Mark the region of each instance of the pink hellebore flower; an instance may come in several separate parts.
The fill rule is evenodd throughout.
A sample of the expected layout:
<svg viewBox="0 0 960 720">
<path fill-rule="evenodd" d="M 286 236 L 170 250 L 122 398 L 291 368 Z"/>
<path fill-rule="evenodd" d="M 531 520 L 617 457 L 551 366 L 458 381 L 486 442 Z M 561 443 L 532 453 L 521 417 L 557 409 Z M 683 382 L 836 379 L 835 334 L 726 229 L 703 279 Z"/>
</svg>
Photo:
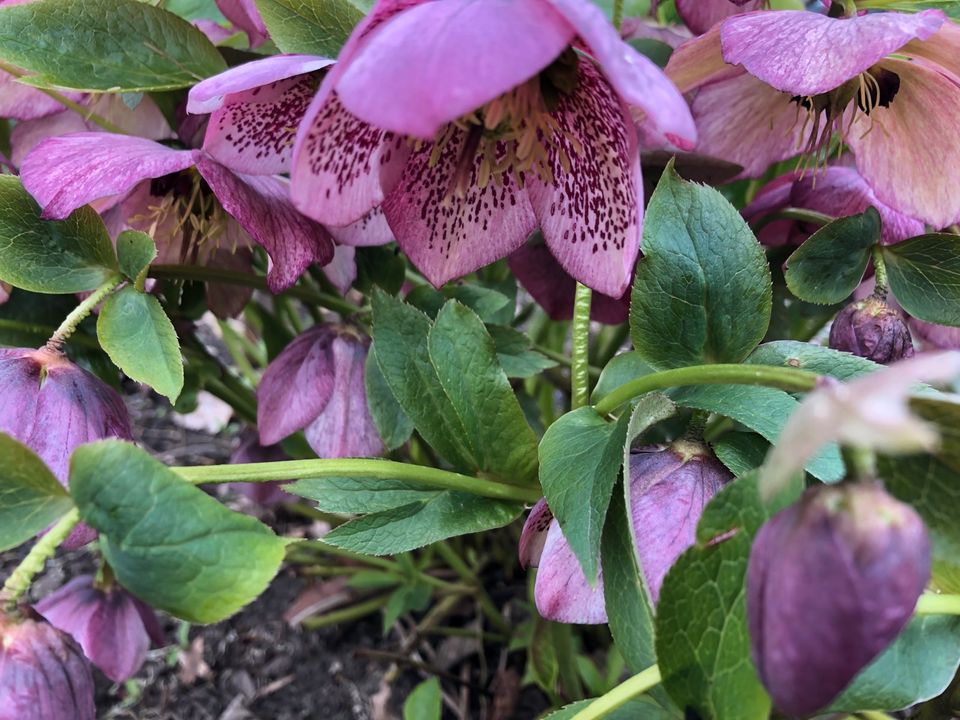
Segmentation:
<svg viewBox="0 0 960 720">
<path fill-rule="evenodd" d="M 83 575 L 72 580 L 36 604 L 33 608 L 52 625 L 71 636 L 81 647 L 87 658 L 115 682 L 120 683 L 135 675 L 143 665 L 152 642 L 158 645 L 164 645 L 164 637 L 155 613 L 150 607 L 118 586 L 105 590 L 96 586 L 93 575 Z"/>
<path fill-rule="evenodd" d="M 680 147 L 692 148 L 697 130 L 680 95 L 654 64 L 623 42 L 598 8 L 585 0 L 381 0 L 352 35 L 322 85 L 297 133 L 291 177 L 293 203 L 320 222 L 340 227 L 356 221 L 380 205 L 401 248 L 430 281 L 438 286 L 512 253 L 539 227 L 551 252 L 571 276 L 606 294 L 617 298 L 626 290 L 639 248 L 643 204 L 637 135 L 629 106 L 642 110 L 644 120 Z"/>
<path fill-rule="evenodd" d="M 679 47 L 665 70 L 682 92 L 688 93 L 700 135 L 698 150 L 743 165 L 743 177 L 761 176 L 769 164 L 803 152 L 816 162 L 823 160 L 836 133 L 854 153 L 857 169 L 880 201 L 902 213 L 941 228 L 960 220 L 960 196 L 953 190 L 960 182 L 960 135 L 955 130 L 955 111 L 960 102 L 960 28 L 935 9 L 912 14 L 885 12 L 838 19 L 806 11 L 763 11 L 730 17 L 704 35 Z"/>
<path fill-rule="evenodd" d="M 698 35 L 706 32 L 712 27 L 723 20 L 731 16 L 751 11 L 762 9 L 766 3 L 766 0 L 676 0 L 675 5 L 677 11 L 684 23 L 693 33 Z"/>
<path fill-rule="evenodd" d="M 268 37 L 267 29 L 256 6 L 255 0 L 216 0 L 216 4 L 221 12 L 233 25 L 247 34 L 250 47 L 255 48 L 261 45 Z"/>
</svg>

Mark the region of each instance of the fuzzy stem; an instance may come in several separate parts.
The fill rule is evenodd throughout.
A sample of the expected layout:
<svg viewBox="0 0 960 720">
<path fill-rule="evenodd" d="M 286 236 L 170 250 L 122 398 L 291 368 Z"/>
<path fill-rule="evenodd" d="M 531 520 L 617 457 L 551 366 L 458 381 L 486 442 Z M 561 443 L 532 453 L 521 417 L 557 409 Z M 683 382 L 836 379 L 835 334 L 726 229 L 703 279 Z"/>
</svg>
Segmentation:
<svg viewBox="0 0 960 720">
<path fill-rule="evenodd" d="M 872 249 L 872 256 L 874 264 L 875 280 L 875 285 L 874 294 L 883 300 L 887 297 L 889 287 L 886 268 L 881 246 L 877 245 Z"/>
<path fill-rule="evenodd" d="M 112 276 L 95 290 L 74 309 L 68 315 L 45 344 L 47 349 L 56 352 L 60 352 L 64 343 L 73 333 L 81 322 L 119 285 L 123 278 L 118 274 Z"/>
<path fill-rule="evenodd" d="M 28 589 L 33 579 L 43 568 L 47 560 L 55 554 L 57 548 L 69 535 L 80 519 L 78 510 L 74 508 L 59 520 L 45 535 L 41 537 L 7 579 L 0 592 L 5 612 L 10 613 L 15 612 L 16 606 L 19 600 Z"/>
<path fill-rule="evenodd" d="M 403 480 L 414 482 L 445 490 L 456 490 L 494 499 L 534 503 L 543 495 L 539 488 L 527 488 L 461 474 L 436 468 L 378 459 L 310 459 L 259 463 L 171 468 L 193 484 L 236 482 L 262 482 L 331 477 L 373 478 Z"/>
<path fill-rule="evenodd" d="M 716 384 L 736 384 L 769 386 L 791 391 L 811 391 L 820 375 L 809 371 L 779 366 L 724 364 L 708 364 L 667 370 L 643 376 L 619 386 L 604 397 L 593 407 L 601 415 L 608 414 L 624 403 L 633 398 L 651 391 L 687 385 Z"/>
<path fill-rule="evenodd" d="M 940 594 L 927 592 L 919 597 L 915 610 L 915 615 L 960 615 L 960 595 L 954 594 Z"/>
<path fill-rule="evenodd" d="M 592 290 L 581 283 L 577 283 L 576 290 L 572 328 L 571 377 L 571 408 L 575 409 L 587 405 L 589 401 L 589 339 Z"/>
<path fill-rule="evenodd" d="M 633 699 L 649 691 L 662 681 L 658 665 L 653 665 L 622 683 L 609 692 L 598 698 L 585 708 L 573 716 L 572 720 L 598 720 L 607 716 Z"/>
<path fill-rule="evenodd" d="M 614 0 L 612 15 L 612 23 L 619 33 L 622 22 L 624 0 Z"/>
</svg>

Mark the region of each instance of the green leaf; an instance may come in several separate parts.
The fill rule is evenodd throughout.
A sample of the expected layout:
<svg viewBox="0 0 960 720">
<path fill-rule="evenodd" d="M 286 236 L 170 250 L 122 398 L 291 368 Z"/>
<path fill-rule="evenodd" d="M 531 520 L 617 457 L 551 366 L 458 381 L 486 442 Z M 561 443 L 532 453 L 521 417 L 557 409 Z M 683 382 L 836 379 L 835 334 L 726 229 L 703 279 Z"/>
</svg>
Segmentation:
<svg viewBox="0 0 960 720">
<path fill-rule="evenodd" d="M 284 53 L 297 53 L 336 57 L 353 29 L 363 17 L 368 7 L 348 0 L 256 0 L 257 7 L 275 44 Z"/>
<path fill-rule="evenodd" d="M 373 318 L 373 335 L 377 361 L 386 382 L 395 397 L 424 440 L 444 458 L 458 469 L 472 473 L 478 469 L 477 454 L 455 409 L 444 391 L 430 358 L 428 347 L 428 336 L 432 323 L 426 315 L 398 299 L 376 288 L 372 296 Z"/>
<path fill-rule="evenodd" d="M 742 385 L 703 385 L 680 388 L 669 393 L 672 400 L 679 405 L 719 414 L 731 418 L 757 432 L 772 443 L 776 442 L 787 420 L 799 405 L 798 401 L 786 392 L 773 388 Z M 845 469 L 836 444 L 830 444 L 820 451 L 806 466 L 806 470 L 815 477 L 825 482 L 837 482 L 845 476 Z"/>
<path fill-rule="evenodd" d="M 147 272 L 151 263 L 157 256 L 157 249 L 153 239 L 148 234 L 138 231 L 128 230 L 121 233 L 118 237 L 116 243 L 120 270 L 129 280 L 135 283 L 138 289 L 142 291 Z"/>
<path fill-rule="evenodd" d="M 441 690 L 439 680 L 435 676 L 417 685 L 405 701 L 403 709 L 403 720 L 441 720 Z"/>
<path fill-rule="evenodd" d="M 460 419 L 470 443 L 476 450 L 480 468 L 504 480 L 518 484 L 531 482 L 536 479 L 537 439 L 527 422 L 506 376 L 498 362 L 494 344 L 481 319 L 473 311 L 456 301 L 448 301 L 441 310 L 428 336 L 429 353 L 441 385 Z"/>
<path fill-rule="evenodd" d="M 564 415 L 548 428 L 539 446 L 540 481 L 550 509 L 559 522 L 565 537 L 581 565 L 588 580 L 592 583 L 597 575 L 601 534 L 611 495 L 623 461 L 623 448 L 630 416 L 624 413 L 616 423 L 609 423 L 590 407 L 583 407 Z"/>
<path fill-rule="evenodd" d="M 643 257 L 637 264 L 630 311 L 631 332 L 635 348 L 646 362 L 658 370 L 708 363 L 741 362 L 763 338 L 769 324 L 771 312 L 771 277 L 764 252 L 738 211 L 714 188 L 685 182 L 669 164 L 649 202 L 643 228 Z"/>
<path fill-rule="evenodd" d="M 744 432 L 729 432 L 710 444 L 718 458 L 735 476 L 740 477 L 761 466 L 770 447 L 770 443 L 756 433 Z"/>
<path fill-rule="evenodd" d="M 854 712 L 858 710 L 873 709 L 892 711 L 904 709 L 940 695 L 950 684 L 960 664 L 960 616 L 916 616 L 897 638 L 894 643 L 864 669 L 829 707 L 826 711 L 839 712 Z"/>
<path fill-rule="evenodd" d="M 131 92 L 169 90 L 191 86 L 200 80 L 226 70 L 226 64 L 215 47 L 198 28 L 172 13 L 137 0 L 41 0 L 32 3 L 0 9 L 0 58 L 35 74 L 24 79 L 37 86 L 56 86 L 88 91 Z"/>
<path fill-rule="evenodd" d="M 960 473 L 960 402 L 949 399 L 941 399 L 929 397 L 915 397 L 910 399 L 910 406 L 913 411 L 922 418 L 935 425 L 940 437 L 940 443 L 933 454 L 957 473 Z"/>
<path fill-rule="evenodd" d="M 284 490 L 314 501 L 319 509 L 326 512 L 338 513 L 359 514 L 383 511 L 418 502 L 424 502 L 434 499 L 445 491 L 411 482 L 376 478 L 310 478 L 286 485 Z"/>
<path fill-rule="evenodd" d="M 262 593 L 279 569 L 287 542 L 254 518 L 231 511 L 132 444 L 111 440 L 80 446 L 71 457 L 70 489 L 83 520 L 100 532 L 100 548 L 120 583 L 148 604 L 194 623 L 215 623 L 230 616 Z"/>
<path fill-rule="evenodd" d="M 629 381 L 648 374 L 654 371 L 641 357 L 635 350 L 616 355 L 603 369 L 591 396 L 591 401 L 594 405 L 613 390 Z"/>
<path fill-rule="evenodd" d="M 522 506 L 515 503 L 493 500 L 458 491 L 443 491 L 434 495 L 390 509 L 372 513 L 350 521 L 334 529 L 324 537 L 325 541 L 340 548 L 371 555 L 389 555 L 413 550 L 450 537 L 501 527 L 513 521 L 522 512 Z"/>
<path fill-rule="evenodd" d="M 666 710 L 648 698 L 641 697 L 630 701 L 615 710 L 604 715 L 604 720 L 674 720 L 679 717 L 678 713 Z M 570 704 L 546 716 L 543 720 L 573 720 L 579 713 L 587 708 L 596 699 L 585 699 Z"/>
<path fill-rule="evenodd" d="M 408 441 L 414 429 L 412 422 L 394 396 L 381 371 L 376 356 L 375 345 L 371 345 L 365 367 L 365 385 L 368 409 L 387 450 L 395 450 Z"/>
<path fill-rule="evenodd" d="M 159 5 L 165 9 L 191 22 L 200 19 L 208 19 L 220 23 L 225 23 L 226 21 L 216 4 L 215 0 L 164 0 Z"/>
<path fill-rule="evenodd" d="M 532 342 L 525 334 L 510 327 L 501 325 L 489 324 L 486 328 L 494 342 L 499 363 L 507 376 L 514 378 L 526 378 L 535 376 L 547 369 L 557 366 L 557 362 L 532 349 Z"/>
<path fill-rule="evenodd" d="M 849 297 L 860 283 L 870 258 L 872 248 L 880 242 L 881 217 L 873 206 L 861 214 L 839 218 L 822 227 L 800 246 L 788 259 L 785 275 L 787 286 L 797 297 L 808 302 L 826 305 L 838 303 Z"/>
<path fill-rule="evenodd" d="M 532 633 L 528 650 L 528 666 L 532 673 L 534 681 L 545 693 L 555 693 L 560 671 L 555 630 L 555 624 L 537 615 L 533 619 Z"/>
<path fill-rule="evenodd" d="M 353 286 L 362 293 L 368 296 L 372 291 L 373 287 L 377 286 L 391 295 L 396 295 L 402 287 L 405 281 L 406 264 L 403 258 L 399 256 L 395 248 L 388 246 L 374 246 L 355 248 L 355 261 L 357 268 L 357 277 Z"/>
<path fill-rule="evenodd" d="M 0 279 L 16 287 L 39 293 L 76 293 L 95 289 L 116 273 L 117 263 L 109 236 L 99 215 L 88 206 L 80 208 L 63 221 L 49 221 L 41 219 L 41 209 L 15 176 L 0 175 Z M 24 5 L 0 10 L 0 28 L 4 13 L 34 5 Z"/>
<path fill-rule="evenodd" d="M 750 646 L 746 623 L 745 578 L 752 537 L 766 518 L 753 474 L 727 485 L 707 506 L 698 526 L 698 543 L 683 554 L 668 572 L 661 589 L 656 621 L 656 650 L 664 687 L 678 706 L 691 710 L 704 720 L 765 720 L 770 710 L 770 700 L 763 688 L 750 658 Z"/>
<path fill-rule="evenodd" d="M 6 434 L 0 433 L 0 524 L 0 551 L 5 551 L 27 541 L 52 524 L 72 508 L 73 504 L 69 495 L 42 460 L 27 447 Z"/>
<path fill-rule="evenodd" d="M 418 612 L 425 610 L 429 603 L 432 593 L 431 587 L 421 580 L 414 580 L 403 585 L 391 594 L 383 611 L 383 618 L 382 629 L 385 636 L 403 613 Z"/>
<path fill-rule="evenodd" d="M 944 233 L 920 236 L 882 248 L 890 287 L 900 305 L 912 316 L 928 322 L 960 327 L 960 236 Z"/>
<path fill-rule="evenodd" d="M 956 519 L 960 510 L 960 474 L 940 459 L 927 455 L 903 457 L 878 456 L 878 472 L 891 494 L 914 507 L 924 520 L 931 538 L 933 554 L 933 583 L 946 592 L 960 593 L 960 526 Z"/>
<path fill-rule="evenodd" d="M 880 370 L 882 366 L 870 360 L 822 346 L 808 343 L 786 340 L 764 343 L 746 358 L 745 362 L 749 364 L 791 367 L 830 376 L 845 381 Z"/>
<path fill-rule="evenodd" d="M 108 298 L 100 312 L 97 324 L 97 333 L 102 346 L 114 363 L 127 375 L 134 380 L 148 384 L 161 394 L 175 402 L 183 387 L 184 371 L 177 336 L 172 324 L 155 296 L 140 292 L 130 285 Z"/>
</svg>

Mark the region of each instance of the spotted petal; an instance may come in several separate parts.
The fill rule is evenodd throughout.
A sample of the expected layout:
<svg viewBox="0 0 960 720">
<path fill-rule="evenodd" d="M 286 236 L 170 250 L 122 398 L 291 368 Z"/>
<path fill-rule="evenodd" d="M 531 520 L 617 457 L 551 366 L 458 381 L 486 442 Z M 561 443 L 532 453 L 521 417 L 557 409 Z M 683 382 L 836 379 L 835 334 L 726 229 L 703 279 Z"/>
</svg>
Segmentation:
<svg viewBox="0 0 960 720">
<path fill-rule="evenodd" d="M 596 586 L 591 588 L 579 563 L 563 535 L 558 522 L 554 520 L 550 525 L 540 559 L 534 592 L 537 609 L 544 618 L 557 622 L 583 624 L 599 624 L 607 622 L 602 580 L 602 575 L 598 577 Z"/>
</svg>

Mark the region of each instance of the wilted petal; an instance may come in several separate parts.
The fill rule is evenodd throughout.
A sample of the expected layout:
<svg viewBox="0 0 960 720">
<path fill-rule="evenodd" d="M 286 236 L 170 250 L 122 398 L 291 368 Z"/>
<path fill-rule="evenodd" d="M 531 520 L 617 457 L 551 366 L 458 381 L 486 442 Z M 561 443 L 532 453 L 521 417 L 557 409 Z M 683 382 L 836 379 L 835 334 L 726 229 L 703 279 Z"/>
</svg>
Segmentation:
<svg viewBox="0 0 960 720">
<path fill-rule="evenodd" d="M 324 275 L 341 294 L 347 294 L 357 276 L 356 253 L 355 248 L 347 245 L 335 245 L 333 260 L 321 269 Z"/>
<path fill-rule="evenodd" d="M 329 402 L 334 388 L 334 361 L 331 348 L 335 334 L 334 330 L 326 326 L 316 326 L 297 337 L 271 362 L 263 374 L 257 388 L 258 412 L 258 426 L 261 443 L 266 446 L 274 444 L 311 423 Z"/>
<path fill-rule="evenodd" d="M 914 38 L 927 39 L 940 28 L 945 18 L 940 10 L 928 10 L 914 14 L 890 12 L 869 14 L 840 19 L 805 11 L 756 12 L 729 18 L 722 23 L 720 32 L 723 56 L 728 63 L 742 65 L 749 73 L 775 88 L 793 95 L 813 96 L 833 89 L 867 69 Z"/>
<path fill-rule="evenodd" d="M 521 566 L 525 569 L 529 567 L 538 567 L 550 525 L 554 522 L 554 517 L 548 506 L 545 498 L 541 498 L 533 507 L 527 517 L 523 526 L 519 543 L 518 554 Z"/>
<path fill-rule="evenodd" d="M 77 208 L 99 198 L 123 194 L 134 188 L 142 180 L 155 178 L 181 171 L 193 165 L 197 157 L 197 150 L 173 150 L 149 139 L 108 133 L 77 133 L 61 137 L 51 137 L 38 144 L 21 165 L 21 178 L 24 186 L 44 209 L 43 216 L 48 219 L 63 219 Z"/>
<path fill-rule="evenodd" d="M 558 522 L 554 520 L 550 524 L 543 547 L 536 579 L 534 592 L 537 609 L 544 618 L 557 622 L 580 624 L 599 624 L 607 622 L 602 579 L 602 573 L 598 576 L 596 586 L 591 588 L 577 559 L 563 535 Z"/>
<path fill-rule="evenodd" d="M 345 329 L 334 337 L 331 350 L 334 375 L 332 390 L 329 401 L 317 417 L 306 429 L 306 437 L 312 449 L 322 458 L 353 457 L 372 457 L 382 454 L 384 449 L 379 433 L 369 412 L 364 381 L 368 342 L 353 336 L 352 331 Z"/>
<path fill-rule="evenodd" d="M 335 88 L 345 107 L 359 118 L 381 129 L 433 141 L 440 127 L 476 109 L 530 79 L 556 59 L 573 38 L 574 30 L 545 0 L 524 0 L 475 2 L 471 0 L 448 0 L 420 4 L 396 15 L 376 30 L 348 62 Z"/>
<path fill-rule="evenodd" d="M 197 168 L 227 213 L 234 217 L 252 239 L 266 250 L 272 262 L 267 278 L 271 292 L 281 292 L 294 284 L 307 267 L 315 263 L 324 264 L 333 258 L 333 242 L 326 230 L 297 211 L 289 200 L 289 184 L 277 176 L 260 176 L 236 174 L 209 158 L 201 157 L 197 163 Z"/>
<path fill-rule="evenodd" d="M 268 37 L 267 29 L 257 9 L 255 0 L 216 0 L 216 4 L 224 16 L 239 29 L 247 34 L 250 47 L 255 48 L 262 44 Z"/>
<path fill-rule="evenodd" d="M 508 255 L 524 242 L 536 226 L 536 219 L 527 193 L 520 189 L 509 171 L 502 176 L 502 184 L 492 179 L 482 189 L 478 183 L 478 171 L 484 155 L 478 154 L 464 173 L 464 181 L 458 185 L 460 156 L 467 137 L 465 132 L 458 130 L 438 153 L 436 165 L 430 161 L 435 148 L 428 144 L 411 155 L 398 184 L 383 204 L 383 210 L 401 248 L 425 277 L 438 287 Z"/>
<path fill-rule="evenodd" d="M 637 139 L 633 124 L 612 88 L 589 62 L 580 62 L 578 88 L 574 94 L 562 96 L 553 115 L 563 132 L 554 135 L 547 147 L 552 177 L 545 179 L 531 176 L 528 181 L 530 199 L 547 245 L 565 270 L 577 280 L 599 292 L 618 298 L 627 290 L 639 250 L 643 207 L 643 191 Z"/>
<path fill-rule="evenodd" d="M 900 76 L 900 89 L 889 107 L 878 107 L 868 116 L 860 115 L 844 138 L 854 152 L 859 173 L 870 183 L 880 200 L 899 211 L 925 221 L 939 229 L 960 221 L 960 195 L 955 191 L 960 184 L 960 134 L 956 130 L 957 109 L 960 105 L 960 78 L 920 58 L 909 60 L 891 59 L 883 60 L 881 67 Z"/>
<path fill-rule="evenodd" d="M 735 3 L 730 0 L 676 0 L 676 9 L 684 23 L 694 34 L 702 34 L 721 21 L 731 16 L 755 10 L 761 9 L 764 4 L 764 0 L 749 0 L 745 3 Z"/>
</svg>

